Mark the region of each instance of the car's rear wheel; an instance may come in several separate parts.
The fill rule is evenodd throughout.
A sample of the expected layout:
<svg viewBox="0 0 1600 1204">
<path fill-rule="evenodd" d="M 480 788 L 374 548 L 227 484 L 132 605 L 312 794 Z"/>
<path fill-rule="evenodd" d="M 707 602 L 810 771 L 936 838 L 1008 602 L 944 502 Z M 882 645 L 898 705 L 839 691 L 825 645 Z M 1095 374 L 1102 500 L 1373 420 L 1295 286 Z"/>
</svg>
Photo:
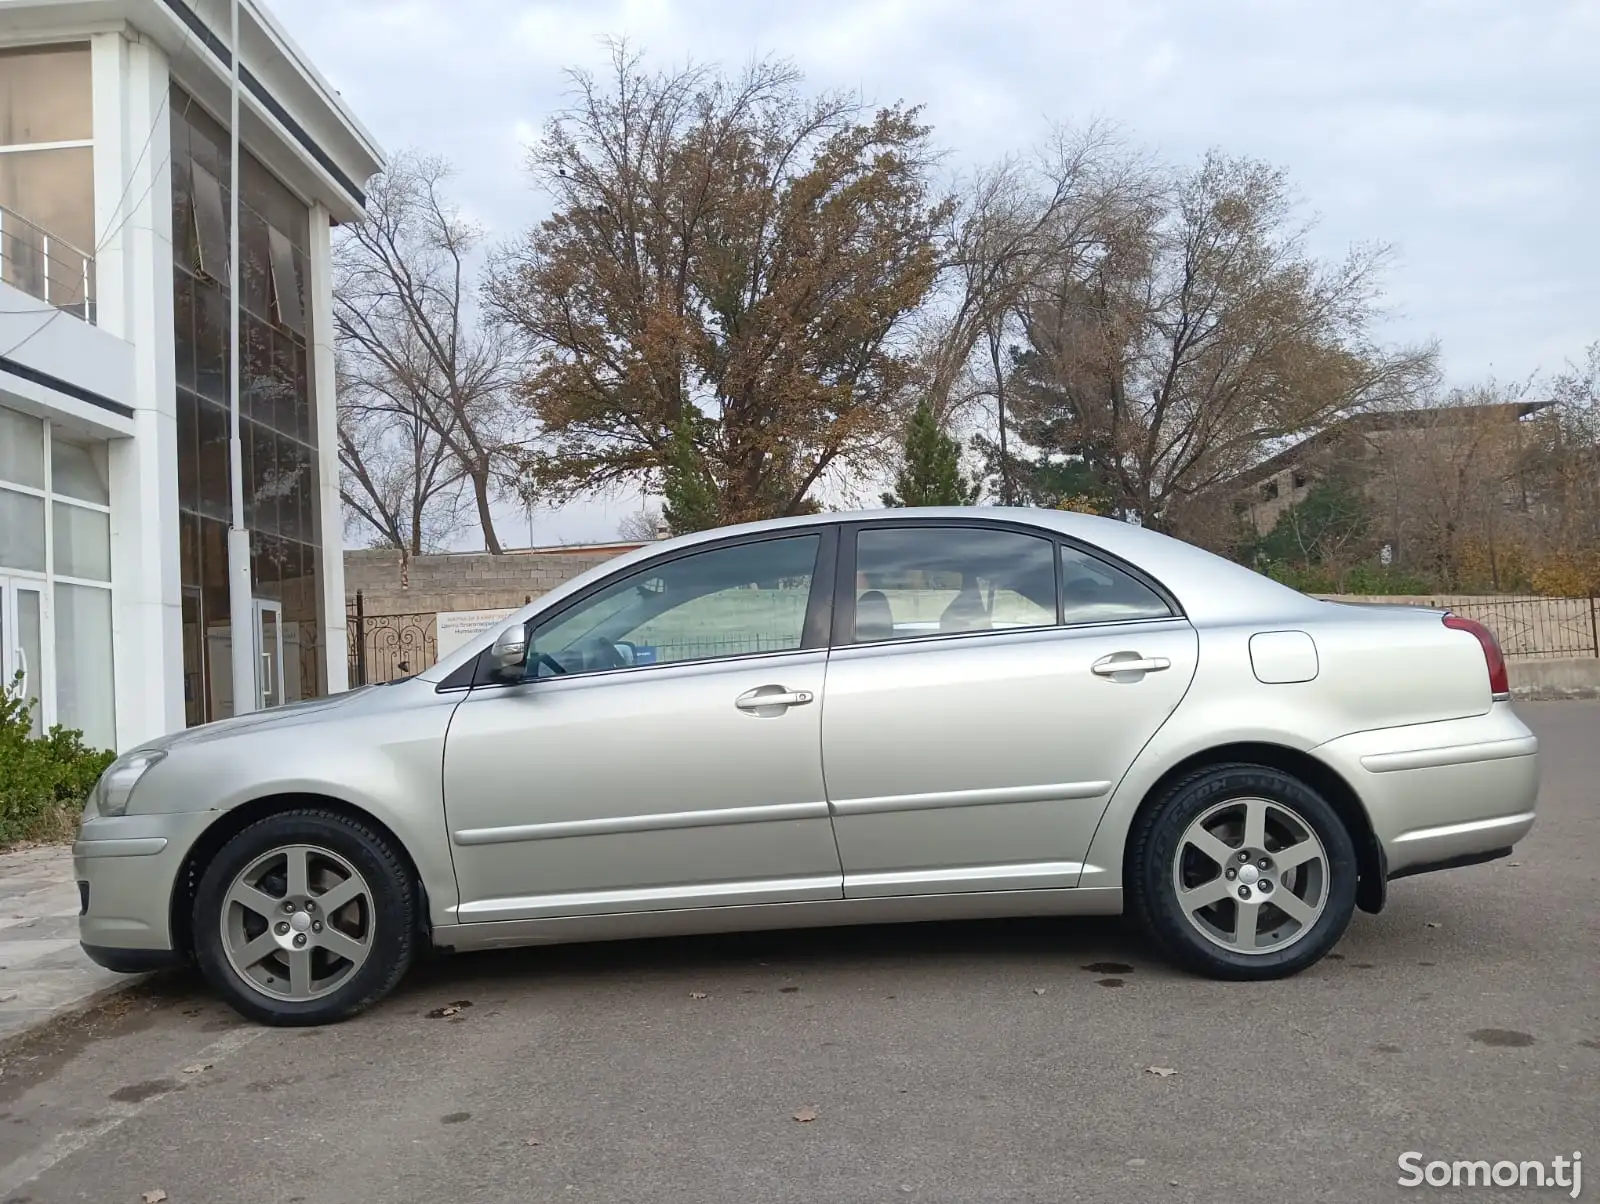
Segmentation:
<svg viewBox="0 0 1600 1204">
<path fill-rule="evenodd" d="M 1154 939 L 1172 958 L 1200 974 L 1223 979 L 1270 979 L 1295 974 L 1321 959 L 1343 935 L 1354 911 L 1358 869 L 1353 842 L 1337 812 L 1316 790 L 1287 773 L 1260 766 L 1230 764 L 1205 768 L 1179 781 L 1143 815 L 1130 836 L 1130 908 Z"/>
<path fill-rule="evenodd" d="M 193 925 L 197 962 L 209 982 L 241 1013 L 264 1024 L 315 1025 L 349 1018 L 391 992 L 412 961 L 415 944 L 415 891 L 409 869 L 390 841 L 370 826 L 332 811 L 309 807 L 276 814 L 244 828 L 223 847 L 203 875 L 195 899 Z"/>
</svg>

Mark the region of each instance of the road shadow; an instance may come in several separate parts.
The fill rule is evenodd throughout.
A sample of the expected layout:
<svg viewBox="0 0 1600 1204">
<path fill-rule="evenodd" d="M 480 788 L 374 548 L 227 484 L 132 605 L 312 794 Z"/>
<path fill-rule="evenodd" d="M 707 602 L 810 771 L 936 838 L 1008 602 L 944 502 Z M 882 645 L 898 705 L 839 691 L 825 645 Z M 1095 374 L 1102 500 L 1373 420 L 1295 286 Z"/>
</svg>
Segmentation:
<svg viewBox="0 0 1600 1204">
<path fill-rule="evenodd" d="M 1032 966 L 1076 971 L 1091 965 L 1117 964 L 1144 970 L 1166 970 L 1144 936 L 1124 917 L 1062 918 L 1051 917 L 830 927 L 540 946 L 509 950 L 437 955 L 421 962 L 408 977 L 401 993 L 431 993 L 444 986 L 451 990 L 492 985 L 532 985 L 542 981 L 599 985 L 676 977 L 701 978 L 711 974 L 809 974 L 821 971 L 845 980 L 889 969 L 1001 971 Z"/>
</svg>

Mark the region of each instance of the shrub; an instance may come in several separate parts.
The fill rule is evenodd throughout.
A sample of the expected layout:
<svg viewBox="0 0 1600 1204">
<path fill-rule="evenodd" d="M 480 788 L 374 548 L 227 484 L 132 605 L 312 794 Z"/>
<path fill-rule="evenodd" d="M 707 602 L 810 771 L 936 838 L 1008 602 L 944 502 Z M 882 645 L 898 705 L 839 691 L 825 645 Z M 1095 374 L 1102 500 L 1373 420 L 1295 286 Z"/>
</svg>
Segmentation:
<svg viewBox="0 0 1600 1204">
<path fill-rule="evenodd" d="M 16 690 L 0 688 L 0 847 L 17 840 L 67 837 L 88 794 L 115 754 L 85 746 L 81 732 L 55 725 L 43 737 L 32 737 L 32 709 Z"/>
</svg>

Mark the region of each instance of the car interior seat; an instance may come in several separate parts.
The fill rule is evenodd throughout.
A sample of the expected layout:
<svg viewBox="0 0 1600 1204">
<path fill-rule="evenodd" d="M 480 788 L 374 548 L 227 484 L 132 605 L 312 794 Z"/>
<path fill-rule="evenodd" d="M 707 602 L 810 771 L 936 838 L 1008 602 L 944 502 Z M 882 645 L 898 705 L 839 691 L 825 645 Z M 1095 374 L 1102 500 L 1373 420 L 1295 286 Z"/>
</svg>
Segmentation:
<svg viewBox="0 0 1600 1204">
<path fill-rule="evenodd" d="M 975 580 L 969 577 L 965 580 L 962 588 L 940 616 L 940 632 L 986 631 L 991 629 L 991 615 L 984 602 Z"/>
<path fill-rule="evenodd" d="M 857 642 L 870 642 L 892 639 L 894 635 L 894 619 L 890 604 L 885 594 L 878 590 L 870 590 L 861 594 L 856 603 L 855 626 L 855 638 Z"/>
</svg>

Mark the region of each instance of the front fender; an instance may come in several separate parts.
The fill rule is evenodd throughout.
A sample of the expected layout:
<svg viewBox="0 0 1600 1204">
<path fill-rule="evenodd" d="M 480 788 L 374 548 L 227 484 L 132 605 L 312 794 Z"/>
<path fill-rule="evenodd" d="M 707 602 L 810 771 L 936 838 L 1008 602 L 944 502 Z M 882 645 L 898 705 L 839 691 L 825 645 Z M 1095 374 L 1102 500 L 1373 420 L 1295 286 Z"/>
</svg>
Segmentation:
<svg viewBox="0 0 1600 1204">
<path fill-rule="evenodd" d="M 369 815 L 395 835 L 424 882 L 433 924 L 448 923 L 458 896 L 443 808 L 442 771 L 444 744 L 450 718 L 462 695 L 438 693 L 426 685 L 383 700 L 395 705 L 353 705 L 333 713 L 219 732 L 210 738 L 177 742 L 136 788 L 129 811 L 152 815 L 179 812 L 211 812 L 214 824 L 239 807 L 281 797 L 321 797 Z"/>
</svg>

